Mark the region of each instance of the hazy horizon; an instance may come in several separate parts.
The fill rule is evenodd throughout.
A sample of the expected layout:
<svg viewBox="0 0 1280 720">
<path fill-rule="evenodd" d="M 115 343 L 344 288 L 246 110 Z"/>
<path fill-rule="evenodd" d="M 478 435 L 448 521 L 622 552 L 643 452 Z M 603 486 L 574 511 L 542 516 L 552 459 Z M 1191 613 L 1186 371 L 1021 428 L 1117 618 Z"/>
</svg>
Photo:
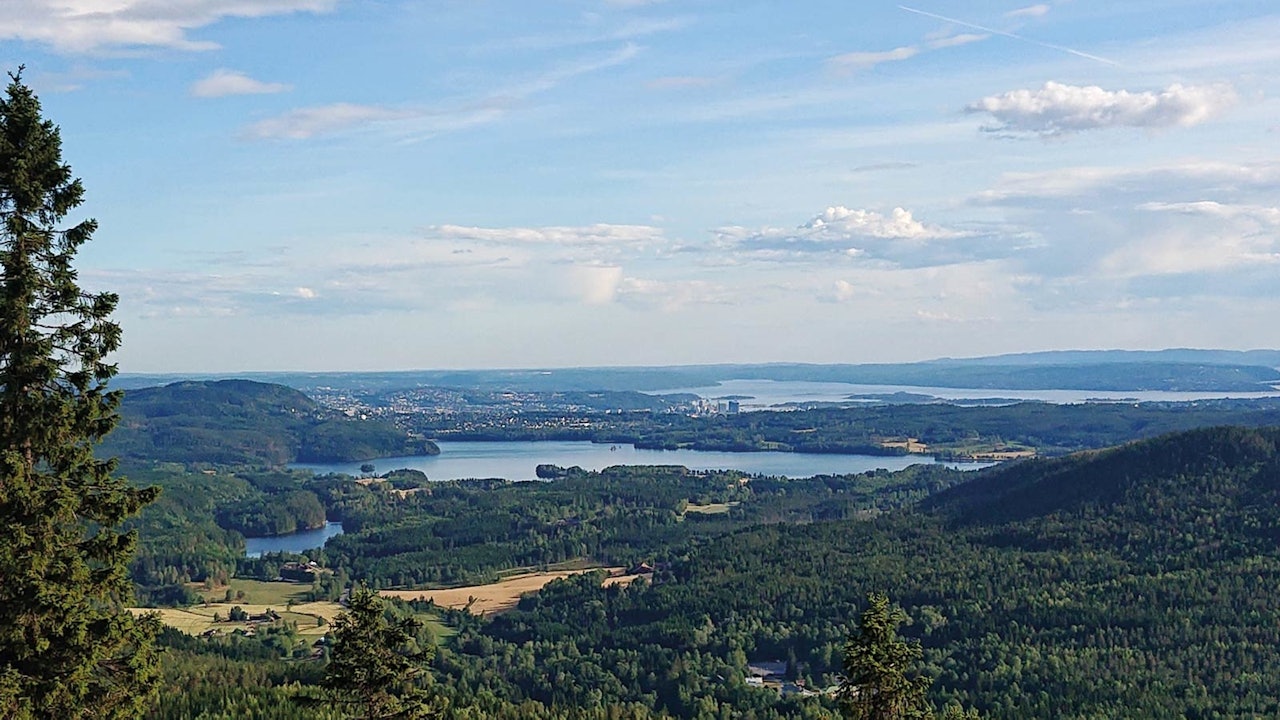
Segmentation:
<svg viewBox="0 0 1280 720">
<path fill-rule="evenodd" d="M 1101 348 L 1093 349 L 1068 348 L 1059 350 L 1038 350 L 990 355 L 940 356 L 880 363 L 839 362 L 821 363 L 787 360 L 752 362 L 723 361 L 688 363 L 646 364 L 506 366 L 408 367 L 352 369 L 332 368 L 247 368 L 223 370 L 214 369 L 137 371 L 122 367 L 119 374 L 138 376 L 226 375 L 233 374 L 256 375 L 291 374 L 393 373 L 438 372 L 527 372 L 569 370 L 612 370 L 765 365 L 818 365 L 909 364 L 939 361 L 971 361 L 1023 356 L 1081 353 L 1120 353 L 1223 352 L 1229 353 L 1272 352 L 1280 353 L 1280 348 L 1248 348 L 1242 349 L 1173 347 L 1152 349 Z"/>
</svg>

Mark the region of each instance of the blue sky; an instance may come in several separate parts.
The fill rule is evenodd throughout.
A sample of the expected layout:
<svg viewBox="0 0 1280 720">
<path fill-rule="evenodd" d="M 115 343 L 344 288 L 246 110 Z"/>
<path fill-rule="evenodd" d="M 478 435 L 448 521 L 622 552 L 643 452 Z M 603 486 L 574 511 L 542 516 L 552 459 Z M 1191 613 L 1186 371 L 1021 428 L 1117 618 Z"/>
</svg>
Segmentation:
<svg viewBox="0 0 1280 720">
<path fill-rule="evenodd" d="M 877 362 L 1065 348 L 1280 347 L 1280 11 L 1271 0 L 864 2 L 694 0 L 26 0 L 0 4 L 0 62 L 25 74 L 64 133 L 64 155 L 89 190 L 84 210 L 102 225 L 79 259 L 83 284 L 120 293 L 125 345 L 117 357 L 124 371 L 338 370 L 782 361 Z"/>
</svg>

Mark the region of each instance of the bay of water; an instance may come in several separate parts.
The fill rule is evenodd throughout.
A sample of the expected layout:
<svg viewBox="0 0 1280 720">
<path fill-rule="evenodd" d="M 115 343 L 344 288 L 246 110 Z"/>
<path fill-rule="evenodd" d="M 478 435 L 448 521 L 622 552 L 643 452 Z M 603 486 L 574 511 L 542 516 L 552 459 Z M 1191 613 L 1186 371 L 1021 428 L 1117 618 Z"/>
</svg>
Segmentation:
<svg viewBox="0 0 1280 720">
<path fill-rule="evenodd" d="M 322 547 L 329 538 L 343 533 L 343 528 L 340 522 L 327 522 L 324 527 L 313 530 L 304 531 L 286 535 L 256 538 L 246 538 L 246 557 L 260 557 L 263 553 L 280 552 L 301 553 L 315 548 Z"/>
<path fill-rule="evenodd" d="M 744 453 L 683 450 L 643 450 L 627 444 L 610 445 L 579 441 L 438 441 L 441 452 L 438 456 L 393 457 L 372 461 L 378 474 L 404 468 L 420 470 L 431 480 L 475 478 L 504 478 L 510 480 L 531 480 L 536 478 L 536 465 L 543 464 L 598 470 L 614 465 L 680 465 L 695 470 L 735 469 L 746 472 L 799 478 L 822 474 L 854 474 L 876 469 L 900 470 L 914 464 L 937 462 L 931 455 L 891 456 L 808 454 L 780 452 L 752 452 Z M 293 466 L 323 474 L 332 472 L 359 475 L 362 462 L 325 464 L 297 464 Z M 983 464 L 964 463 L 947 465 L 964 469 L 979 469 Z"/>
<path fill-rule="evenodd" d="M 1029 390 L 950 388 L 898 385 L 872 385 L 831 382 L 785 381 L 742 379 L 722 381 L 719 385 L 665 390 L 655 394 L 691 393 L 706 398 L 721 398 L 727 396 L 747 396 L 751 398 L 739 401 L 742 410 L 758 410 L 785 403 L 826 402 L 848 402 L 849 395 L 883 394 L 905 392 L 952 400 L 971 400 L 987 398 L 1007 398 L 1013 400 L 1032 400 L 1060 404 L 1072 404 L 1095 400 L 1118 402 L 1127 401 L 1191 401 L 1226 398 L 1248 399 L 1280 396 L 1280 390 L 1245 392 L 1107 391 L 1091 390 Z"/>
</svg>

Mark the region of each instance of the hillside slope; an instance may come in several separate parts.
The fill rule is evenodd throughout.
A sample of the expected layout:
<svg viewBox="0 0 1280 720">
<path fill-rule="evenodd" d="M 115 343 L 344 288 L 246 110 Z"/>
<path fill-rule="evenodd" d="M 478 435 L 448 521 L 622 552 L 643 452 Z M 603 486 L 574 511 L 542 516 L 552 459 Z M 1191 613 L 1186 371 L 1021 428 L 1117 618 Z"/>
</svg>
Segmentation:
<svg viewBox="0 0 1280 720">
<path fill-rule="evenodd" d="M 436 454 L 440 450 L 428 440 L 415 439 L 387 421 L 351 419 L 321 407 L 301 393 L 285 386 L 244 380 L 178 382 L 170 385 L 127 391 L 120 408 L 121 421 L 100 447 L 100 455 L 159 461 L 278 465 L 294 462 L 349 462 L 398 455 Z"/>
<path fill-rule="evenodd" d="M 482 630 L 491 642 L 517 647 L 531 637 L 559 636 L 566 647 L 608 638 L 610 646 L 640 652 L 667 666 L 732 667 L 741 662 L 794 658 L 796 673 L 813 685 L 834 683 L 844 638 L 870 590 L 888 592 L 915 620 L 906 632 L 921 639 L 939 699 L 958 698 L 995 718 L 1208 717 L 1276 717 L 1280 712 L 1280 509 L 1280 429 L 1213 428 L 1166 436 L 1111 450 L 994 469 L 935 497 L 915 512 L 889 514 L 873 522 L 846 521 L 761 527 L 711 541 L 674 563 L 668 572 L 644 592 L 613 593 L 584 585 L 548 587 L 536 605 L 502 616 Z M 616 675 L 626 669 L 598 650 L 574 662 Z M 552 663 L 558 651 L 551 645 L 535 662 Z M 681 716 L 694 716 L 673 699 L 666 707 Z"/>
</svg>

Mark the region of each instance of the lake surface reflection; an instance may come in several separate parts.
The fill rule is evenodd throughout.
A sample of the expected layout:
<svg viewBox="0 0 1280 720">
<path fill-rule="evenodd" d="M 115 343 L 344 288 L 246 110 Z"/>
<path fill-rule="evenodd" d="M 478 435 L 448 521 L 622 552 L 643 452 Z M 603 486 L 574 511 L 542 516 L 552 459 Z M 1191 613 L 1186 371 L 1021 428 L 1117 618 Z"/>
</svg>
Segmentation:
<svg viewBox="0 0 1280 720">
<path fill-rule="evenodd" d="M 1280 396 L 1280 390 L 1270 389 L 1254 392 L 1208 391 L 1187 392 L 1169 391 L 1033 390 L 948 388 L 899 385 L 871 385 L 831 382 L 785 381 L 740 379 L 724 381 L 717 385 L 664 390 L 650 394 L 690 393 L 706 398 L 741 397 L 740 406 L 743 411 L 760 410 L 787 403 L 848 402 L 851 395 L 885 395 L 899 392 L 930 396 L 948 400 L 975 400 L 989 398 L 1036 401 L 1058 404 L 1074 404 L 1092 401 L 1119 402 L 1143 402 L 1152 401 L 1183 402 L 1223 398 L 1254 399 Z"/>
<path fill-rule="evenodd" d="M 617 465 L 680 465 L 696 470 L 733 469 L 751 473 L 796 477 L 808 477 L 820 474 L 854 474 L 876 469 L 900 470 L 914 464 L 933 464 L 937 462 L 931 455 L 893 456 L 806 454 L 779 452 L 734 453 L 685 450 L 643 450 L 627 444 L 608 445 L 581 441 L 444 441 L 438 443 L 442 454 L 435 456 L 393 457 L 372 461 L 378 474 L 404 468 L 421 470 L 432 480 L 472 478 L 503 478 L 511 480 L 536 479 L 535 470 L 538 464 L 551 464 L 565 467 L 578 466 L 590 471 Z M 325 464 L 297 464 L 292 467 L 308 469 L 320 474 L 333 472 L 359 475 L 362 462 Z M 986 465 L 948 463 L 952 468 L 977 469 Z"/>
<path fill-rule="evenodd" d="M 343 533 L 342 524 L 337 522 L 328 522 L 324 527 L 313 530 L 304 531 L 286 535 L 256 538 L 246 538 L 246 557 L 259 557 L 264 553 L 280 552 L 301 553 L 315 548 L 322 547 L 329 538 Z"/>
</svg>

